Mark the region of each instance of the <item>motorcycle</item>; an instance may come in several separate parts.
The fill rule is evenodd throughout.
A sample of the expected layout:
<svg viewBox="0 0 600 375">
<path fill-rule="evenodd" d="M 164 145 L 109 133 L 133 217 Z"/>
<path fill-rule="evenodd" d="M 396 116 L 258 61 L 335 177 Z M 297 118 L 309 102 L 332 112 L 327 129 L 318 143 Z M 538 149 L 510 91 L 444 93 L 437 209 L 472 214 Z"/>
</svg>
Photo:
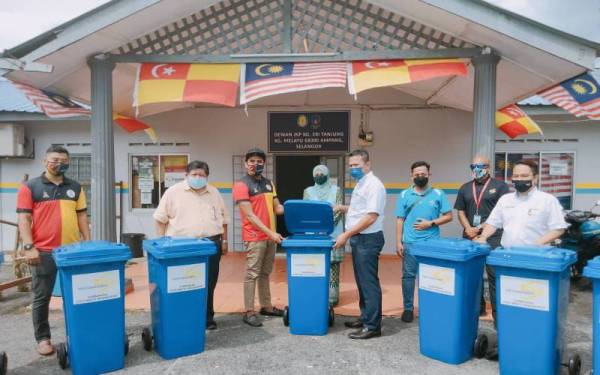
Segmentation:
<svg viewBox="0 0 600 375">
<path fill-rule="evenodd" d="M 577 261 L 571 268 L 571 279 L 575 281 L 581 278 L 583 270 L 588 261 L 596 256 L 600 255 L 600 213 L 595 213 L 594 209 L 600 207 L 600 201 L 597 201 L 593 207 L 588 211 L 575 210 L 569 211 L 565 214 L 565 220 L 570 225 L 563 235 L 560 240 L 560 246 L 577 252 Z"/>
</svg>

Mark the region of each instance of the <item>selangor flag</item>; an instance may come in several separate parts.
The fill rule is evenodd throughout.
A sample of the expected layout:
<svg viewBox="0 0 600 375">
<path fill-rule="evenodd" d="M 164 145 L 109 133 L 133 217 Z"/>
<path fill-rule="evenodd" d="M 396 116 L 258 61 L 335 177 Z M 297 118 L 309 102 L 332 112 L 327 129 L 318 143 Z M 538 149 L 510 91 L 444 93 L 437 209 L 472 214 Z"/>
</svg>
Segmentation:
<svg viewBox="0 0 600 375">
<path fill-rule="evenodd" d="M 149 103 L 172 102 L 200 102 L 220 104 L 232 107 L 236 106 L 236 100 L 239 83 L 240 64 L 148 64 L 144 63 L 139 66 L 136 84 L 134 103 L 136 107 Z"/>
<path fill-rule="evenodd" d="M 543 135 L 542 131 L 538 125 L 516 105 L 512 104 L 497 111 L 495 117 L 496 127 L 499 129 L 512 139 L 520 135 L 539 133 Z"/>
<path fill-rule="evenodd" d="M 154 129 L 145 123 L 137 119 L 126 116 L 117 113 L 113 113 L 113 121 L 126 131 L 132 133 L 140 130 L 144 130 L 151 140 L 156 144 L 158 140 Z"/>
<path fill-rule="evenodd" d="M 360 92 L 373 88 L 405 84 L 439 77 L 455 75 L 467 76 L 467 69 L 465 63 L 457 59 L 429 59 L 425 60 L 391 60 L 369 61 L 359 61 L 348 63 L 348 81 L 349 91 L 351 95 L 355 95 Z"/>
</svg>

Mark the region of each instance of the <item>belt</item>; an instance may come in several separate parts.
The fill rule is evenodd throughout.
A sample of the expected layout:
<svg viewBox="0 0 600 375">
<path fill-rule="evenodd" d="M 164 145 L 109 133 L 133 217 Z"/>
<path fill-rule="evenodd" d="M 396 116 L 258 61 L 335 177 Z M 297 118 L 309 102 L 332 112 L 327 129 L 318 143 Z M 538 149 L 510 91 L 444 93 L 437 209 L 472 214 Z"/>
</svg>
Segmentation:
<svg viewBox="0 0 600 375">
<path fill-rule="evenodd" d="M 223 238 L 222 234 L 219 234 L 214 236 L 208 237 L 208 239 L 215 242 L 218 242 L 222 241 L 222 236 Z"/>
</svg>

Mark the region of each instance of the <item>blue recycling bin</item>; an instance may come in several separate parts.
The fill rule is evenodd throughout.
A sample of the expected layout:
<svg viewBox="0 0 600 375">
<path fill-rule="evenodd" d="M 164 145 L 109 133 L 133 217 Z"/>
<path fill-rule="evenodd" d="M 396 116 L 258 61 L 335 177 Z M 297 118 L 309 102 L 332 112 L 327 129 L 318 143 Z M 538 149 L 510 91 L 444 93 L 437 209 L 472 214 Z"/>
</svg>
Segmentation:
<svg viewBox="0 0 600 375">
<path fill-rule="evenodd" d="M 474 354 L 478 357 L 483 357 L 487 348 L 487 337 L 478 335 L 480 296 L 482 285 L 482 275 L 486 257 L 490 251 L 489 246 L 477 244 L 464 239 L 442 238 L 418 242 L 410 245 L 407 250 L 416 257 L 419 264 L 418 277 L 420 352 L 426 356 L 450 364 L 460 364 L 472 358 Z"/>
<path fill-rule="evenodd" d="M 285 220 L 286 228 L 291 235 L 282 242 L 282 246 L 287 255 L 288 294 L 289 306 L 284 309 L 283 322 L 289 329 L 291 334 L 300 335 L 325 335 L 334 322 L 334 313 L 329 303 L 330 257 L 334 241 L 330 235 L 334 231 L 332 205 L 326 202 L 297 200 L 289 200 L 284 203 Z"/>
<path fill-rule="evenodd" d="M 57 297 L 62 297 L 61 288 L 60 277 L 57 275 L 53 289 L 52 294 L 52 296 Z"/>
<path fill-rule="evenodd" d="M 143 241 L 143 246 L 148 255 L 148 267 L 152 325 L 152 329 L 144 328 L 142 335 L 142 341 L 146 350 L 151 350 L 153 343 L 160 356 L 166 359 L 171 359 L 203 352 L 205 345 L 205 337 L 209 257 L 217 252 L 217 245 L 208 239 L 164 237 L 157 239 Z"/>
<path fill-rule="evenodd" d="M 589 261 L 587 265 L 584 269 L 583 275 L 593 281 L 593 312 L 592 316 L 593 336 L 593 374 L 600 374 L 600 256 L 598 256 Z"/>
<path fill-rule="evenodd" d="M 517 247 L 496 250 L 488 256 L 487 263 L 496 270 L 496 287 L 499 366 L 501 374 L 556 374 L 560 372 L 569 299 L 570 279 L 569 266 L 576 262 L 576 253 L 570 250 L 539 246 Z M 569 368 L 574 369 L 579 361 L 578 356 L 574 356 L 569 361 Z"/>
<path fill-rule="evenodd" d="M 128 342 L 125 332 L 125 307 L 124 298 L 125 292 L 124 273 L 126 261 L 131 258 L 131 252 L 126 245 L 104 241 L 91 241 L 72 244 L 56 249 L 53 253 L 61 282 L 67 341 L 58 345 L 56 349 L 59 364 L 63 369 L 70 366 L 74 374 L 98 374 L 117 370 L 124 367 L 124 358 L 128 350 Z"/>
</svg>

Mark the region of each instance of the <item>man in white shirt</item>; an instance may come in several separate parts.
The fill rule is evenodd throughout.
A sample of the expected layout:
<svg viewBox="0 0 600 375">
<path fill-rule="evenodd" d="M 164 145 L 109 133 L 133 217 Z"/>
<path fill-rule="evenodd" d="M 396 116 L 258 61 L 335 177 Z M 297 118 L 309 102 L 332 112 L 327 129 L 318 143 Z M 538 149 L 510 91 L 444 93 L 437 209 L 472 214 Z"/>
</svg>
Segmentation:
<svg viewBox="0 0 600 375">
<path fill-rule="evenodd" d="M 548 245 L 560 237 L 568 226 L 564 219 L 563 210 L 557 198 L 536 188 L 535 183 L 538 177 L 538 166 L 533 160 L 521 160 L 513 166 L 512 182 L 516 192 L 502 196 L 484 224 L 482 233 L 474 240 L 484 244 L 493 233 L 500 228 L 504 229 L 500 244 L 505 248 L 515 246 Z"/>
<path fill-rule="evenodd" d="M 349 155 L 349 164 L 351 177 L 357 182 L 352 194 L 350 206 L 335 206 L 335 212 L 341 211 L 346 213 L 345 231 L 337 237 L 334 248 L 342 248 L 349 240 L 352 250 L 354 274 L 359 292 L 361 315 L 359 319 L 344 323 L 349 328 L 361 328 L 357 331 L 352 333 L 348 336 L 353 339 L 366 339 L 381 336 L 382 295 L 378 272 L 379 255 L 384 245 L 383 226 L 386 193 L 384 185 L 371 171 L 371 166 L 368 152 L 364 150 L 354 150 Z"/>
</svg>

